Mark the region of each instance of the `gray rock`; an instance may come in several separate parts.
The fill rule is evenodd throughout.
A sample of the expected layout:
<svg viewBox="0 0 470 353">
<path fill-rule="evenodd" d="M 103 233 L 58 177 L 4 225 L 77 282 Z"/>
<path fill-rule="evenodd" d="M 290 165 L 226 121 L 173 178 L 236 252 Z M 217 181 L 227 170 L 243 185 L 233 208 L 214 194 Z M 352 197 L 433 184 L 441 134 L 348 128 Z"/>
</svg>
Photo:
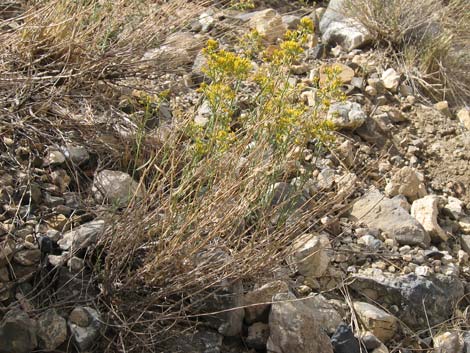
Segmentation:
<svg viewBox="0 0 470 353">
<path fill-rule="evenodd" d="M 407 211 L 402 208 L 395 202 L 384 196 L 377 190 L 370 190 L 354 204 L 350 215 L 356 220 L 365 223 L 371 229 L 378 229 L 387 233 L 389 237 L 397 240 L 400 245 L 417 245 L 421 244 L 428 246 L 430 242 L 429 236 L 418 221 L 409 215 Z"/>
<path fill-rule="evenodd" d="M 54 148 L 50 148 L 48 151 L 48 153 L 45 160 L 45 165 L 59 165 L 64 163 L 65 161 L 66 160 L 64 155 L 58 150 Z"/>
<path fill-rule="evenodd" d="M 356 48 L 362 47 L 371 42 L 372 36 L 364 26 L 345 14 L 344 4 L 344 0 L 331 0 L 326 11 L 321 19 L 319 28 L 322 35 L 322 41 L 331 44 L 340 44 L 345 50 L 350 51 Z"/>
<path fill-rule="evenodd" d="M 327 119 L 334 123 L 335 126 L 340 129 L 348 129 L 353 130 L 360 127 L 365 121 L 367 117 L 359 104 L 354 102 L 338 102 L 332 104 L 329 109 L 327 115 Z"/>
<path fill-rule="evenodd" d="M 260 321 L 268 317 L 269 310 L 271 306 L 270 304 L 255 305 L 262 303 L 267 303 L 271 302 L 274 295 L 280 293 L 288 293 L 288 285 L 283 281 L 278 280 L 268 283 L 252 291 L 246 293 L 244 297 L 243 304 L 245 306 L 245 322 L 250 324 L 256 321 Z"/>
<path fill-rule="evenodd" d="M 88 161 L 90 157 L 89 153 L 85 147 L 81 145 L 73 144 L 66 144 L 66 145 L 62 147 L 62 151 L 65 157 L 74 164 L 78 166 L 82 165 Z"/>
<path fill-rule="evenodd" d="M 439 324 L 448 319 L 452 316 L 455 303 L 460 300 L 464 293 L 464 287 L 461 281 L 455 277 L 437 274 L 424 277 L 411 274 L 398 276 L 390 274 L 385 275 L 379 271 L 375 270 L 353 275 L 354 280 L 351 287 L 358 292 L 366 295 L 373 300 L 379 299 L 384 306 L 396 305 L 401 308 L 397 313 L 398 318 L 413 329 L 424 329 L 428 328 L 427 317 L 431 326 Z"/>
<path fill-rule="evenodd" d="M 138 183 L 128 174 L 120 171 L 104 170 L 97 173 L 94 179 L 93 184 L 92 191 L 96 200 L 100 202 L 106 201 L 119 207 L 126 207 L 128 204 L 134 196 L 139 199 L 143 197 L 144 193 L 142 188 L 140 188 Z"/>
<path fill-rule="evenodd" d="M 31 266 L 39 263 L 41 258 L 41 251 L 38 249 L 33 249 L 29 250 L 25 249 L 25 250 L 18 251 L 13 257 L 14 261 L 21 265 L 27 266 Z"/>
<path fill-rule="evenodd" d="M 262 350 L 266 349 L 267 341 L 269 337 L 269 325 L 261 322 L 256 322 L 248 328 L 248 334 L 246 340 L 247 346 L 256 349 Z"/>
<path fill-rule="evenodd" d="M 84 327 L 78 325 L 69 319 L 68 325 L 74 342 L 78 349 L 83 352 L 84 351 L 91 347 L 99 335 L 102 324 L 100 314 L 96 310 L 89 307 L 82 307 L 88 314 L 89 320 L 89 324 Z"/>
<path fill-rule="evenodd" d="M 36 326 L 36 322 L 30 318 L 26 313 L 18 309 L 11 309 L 5 316 L 0 324 L 0 353 L 29 353 L 37 347 Z"/>
<path fill-rule="evenodd" d="M 39 344 L 39 348 L 40 347 L 47 350 L 54 350 L 58 347 L 63 343 L 64 343 L 67 337 L 67 328 L 66 321 L 62 316 L 58 315 L 55 309 L 49 309 L 40 316 L 37 321 L 38 325 L 37 335 Z"/>
<path fill-rule="evenodd" d="M 270 334 L 267 345 L 268 352 L 277 353 L 299 353 L 312 352 L 333 353 L 333 349 L 328 336 L 321 329 L 315 317 L 315 310 L 301 301 L 291 301 L 296 299 L 292 294 L 279 294 L 274 297 L 275 302 L 272 306 L 269 323 Z"/>
<path fill-rule="evenodd" d="M 1 242 L 0 243 L 0 268 L 9 264 L 13 256 L 15 249 L 15 241 L 11 239 L 7 239 Z"/>
<path fill-rule="evenodd" d="M 437 335 L 433 338 L 434 348 L 436 353 L 463 353 L 465 342 L 461 335 L 456 331 L 444 332 Z"/>
<path fill-rule="evenodd" d="M 314 316 L 318 323 L 321 329 L 329 334 L 333 334 L 340 323 L 341 325 L 342 317 L 330 302 L 321 294 L 312 294 L 303 300 L 306 306 L 314 312 Z"/>
<path fill-rule="evenodd" d="M 295 240 L 292 246 L 292 254 L 288 259 L 288 263 L 292 270 L 299 273 L 309 279 L 314 279 L 322 276 L 327 270 L 330 260 L 329 250 L 331 247 L 327 234 L 305 234 Z"/>
<path fill-rule="evenodd" d="M 225 279 L 218 284 L 209 289 L 210 292 L 204 292 L 192 296 L 191 300 L 195 303 L 195 310 L 201 313 L 211 313 L 218 312 L 218 314 L 204 317 L 207 325 L 218 330 L 219 333 L 225 336 L 236 336 L 240 334 L 242 329 L 245 312 L 242 307 L 244 297 L 243 282 L 240 280 L 232 281 Z M 218 265 L 223 266 L 229 264 L 233 259 L 221 250 L 215 249 L 200 253 L 195 260 L 194 266 L 202 268 L 207 265 L 214 266 Z"/>
<path fill-rule="evenodd" d="M 81 248 L 85 248 L 92 244 L 96 243 L 98 237 L 103 231 L 105 227 L 105 220 L 95 220 L 90 222 L 83 224 L 76 228 L 72 230 L 65 233 L 62 238 L 57 242 L 62 250 L 68 250 L 71 248 L 77 249 Z"/>
</svg>

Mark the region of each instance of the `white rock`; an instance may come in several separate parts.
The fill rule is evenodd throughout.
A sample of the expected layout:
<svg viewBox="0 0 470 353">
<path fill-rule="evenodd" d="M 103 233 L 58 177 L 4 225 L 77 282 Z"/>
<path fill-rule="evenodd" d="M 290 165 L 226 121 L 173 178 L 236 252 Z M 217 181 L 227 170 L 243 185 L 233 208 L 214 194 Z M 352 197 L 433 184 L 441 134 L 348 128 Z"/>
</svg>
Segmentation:
<svg viewBox="0 0 470 353">
<path fill-rule="evenodd" d="M 464 217 L 465 216 L 464 207 L 464 203 L 460 200 L 457 198 L 450 196 L 449 196 L 447 200 L 447 204 L 446 204 L 445 208 L 451 212 L 454 217 L 458 220 Z"/>
<path fill-rule="evenodd" d="M 81 248 L 85 248 L 97 241 L 97 237 L 103 232 L 105 225 L 105 220 L 95 220 L 79 226 L 72 230 L 65 233 L 62 238 L 58 242 L 58 244 L 62 250 L 69 250 L 72 246 L 75 250 Z"/>
<path fill-rule="evenodd" d="M 142 198 L 144 194 L 143 189 L 139 185 L 129 174 L 120 171 L 104 170 L 97 173 L 94 179 L 92 190 L 95 198 L 98 202 L 106 201 L 119 207 L 125 207 L 134 197 L 138 198 Z"/>
<path fill-rule="evenodd" d="M 468 130 L 470 130 L 470 109 L 466 108 L 464 108 L 458 111 L 460 112 L 457 113 L 457 117 L 462 125 Z"/>
<path fill-rule="evenodd" d="M 333 44 L 335 43 L 341 45 L 346 51 L 350 51 L 368 44 L 372 40 L 372 36 L 364 26 L 352 18 L 345 15 L 344 0 L 331 0 L 327 8 L 320 21 L 319 28 L 322 35 L 322 40 L 324 43 Z"/>
<path fill-rule="evenodd" d="M 415 269 L 415 274 L 418 276 L 428 276 L 432 274 L 432 270 L 427 266 L 417 266 Z"/>
<path fill-rule="evenodd" d="M 367 117 L 359 104 L 354 102 L 338 102 L 332 104 L 329 109 L 327 115 L 327 119 L 334 123 L 335 126 L 340 129 L 346 129 L 353 130 L 361 126 L 365 121 Z"/>
<path fill-rule="evenodd" d="M 448 237 L 447 233 L 442 229 L 438 223 L 437 219 L 438 215 L 438 196 L 434 195 L 429 195 L 414 201 L 411 207 L 411 214 L 423 227 L 428 233 L 431 237 L 431 239 L 438 242 L 443 241 L 447 241 Z"/>
<path fill-rule="evenodd" d="M 381 77 L 384 87 L 389 90 L 393 92 L 396 92 L 400 82 L 400 75 L 392 68 L 388 69 L 382 73 L 382 77 Z"/>
</svg>

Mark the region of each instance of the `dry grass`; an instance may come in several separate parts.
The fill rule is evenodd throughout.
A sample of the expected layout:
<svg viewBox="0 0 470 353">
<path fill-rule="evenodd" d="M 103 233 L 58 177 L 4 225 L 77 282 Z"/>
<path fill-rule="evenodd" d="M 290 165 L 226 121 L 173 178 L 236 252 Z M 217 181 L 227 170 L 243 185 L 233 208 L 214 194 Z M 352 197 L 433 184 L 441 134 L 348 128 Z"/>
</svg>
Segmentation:
<svg viewBox="0 0 470 353">
<path fill-rule="evenodd" d="M 379 42 L 386 44 L 409 79 L 416 92 L 436 100 L 446 100 L 461 104 L 468 103 L 470 96 L 470 46 L 470 35 L 468 29 L 470 22 L 470 3 L 465 0 L 395 0 L 391 1 L 369 0 L 347 0 L 345 11 L 353 16 L 366 27 Z"/>
<path fill-rule="evenodd" d="M 95 268 L 96 279 L 103 287 L 100 304 L 107 317 L 109 343 L 99 351 L 117 352 L 159 351 L 155 346 L 177 324 L 195 325 L 201 310 L 194 297 L 204 298 L 224 283 L 267 275 L 286 258 L 292 240 L 300 233 L 322 230 L 325 226 L 318 221 L 325 215 L 336 216 L 343 211 L 354 188 L 340 194 L 332 190 L 325 190 L 298 201 L 303 192 L 302 184 L 282 202 L 272 206 L 270 191 L 274 183 L 298 177 L 298 162 L 305 152 L 290 143 L 281 154 L 273 154 L 268 141 L 259 140 L 254 148 L 247 149 L 257 129 L 245 133 L 237 145 L 226 152 L 199 160 L 192 158 L 187 130 L 193 116 L 189 113 L 180 115 L 170 134 L 163 139 L 146 136 L 145 132 L 135 129 L 134 116 L 120 109 L 120 103 L 135 87 L 150 94 L 159 92 L 158 78 L 177 69 L 161 56 L 144 59 L 144 53 L 164 42 L 168 36 L 187 25 L 210 2 L 173 0 L 169 1 L 105 0 L 37 0 L 22 3 L 20 15 L 4 19 L 0 26 L 0 133 L 22 138 L 32 147 L 73 141 L 87 146 L 98 158 L 98 167 L 111 167 L 129 171 L 146 186 L 146 197 L 109 219 L 111 226 L 98 247 L 99 260 Z M 77 183 L 86 182 L 93 174 L 84 174 L 77 178 Z M 119 134 L 120 127 L 130 128 L 131 133 L 125 137 Z"/>
</svg>

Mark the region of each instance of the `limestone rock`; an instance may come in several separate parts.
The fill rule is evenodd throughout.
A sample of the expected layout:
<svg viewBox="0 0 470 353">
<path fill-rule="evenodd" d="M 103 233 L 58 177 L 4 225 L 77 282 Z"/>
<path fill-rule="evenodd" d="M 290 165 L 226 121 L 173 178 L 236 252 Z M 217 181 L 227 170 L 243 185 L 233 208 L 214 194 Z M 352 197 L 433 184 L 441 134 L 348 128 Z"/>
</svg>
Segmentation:
<svg viewBox="0 0 470 353">
<path fill-rule="evenodd" d="M 388 237 L 397 240 L 400 245 L 417 245 L 422 244 L 426 246 L 431 242 L 428 234 L 417 220 L 411 217 L 409 213 L 394 201 L 384 196 L 377 190 L 369 190 L 364 196 L 354 203 L 351 213 L 353 219 L 364 223 L 371 229 L 381 230 L 387 233 Z"/>
<path fill-rule="evenodd" d="M 344 0 L 331 0 L 327 8 L 320 21 L 319 28 L 322 35 L 322 41 L 329 44 L 340 44 L 347 52 L 363 46 L 367 44 L 371 41 L 372 37 L 366 28 L 355 20 L 347 16 L 344 7 Z"/>
<path fill-rule="evenodd" d="M 464 341 L 458 332 L 454 331 L 448 332 L 441 333 L 435 336 L 433 341 L 434 345 L 434 352 L 439 353 L 463 353 L 464 345 Z"/>
<path fill-rule="evenodd" d="M 193 353 L 220 353 L 223 340 L 223 336 L 209 329 L 201 329 L 194 332 L 190 332 L 182 336 L 178 335 L 174 338 L 170 338 L 167 340 L 162 342 L 161 345 L 162 352 L 170 352 Z"/>
<path fill-rule="evenodd" d="M 59 245 L 62 250 L 68 250 L 71 248 L 77 249 L 80 248 L 85 248 L 94 243 L 96 243 L 98 236 L 103 232 L 105 225 L 105 220 L 95 220 L 90 222 L 83 224 L 70 231 L 66 232 L 63 236 L 58 242 Z"/>
<path fill-rule="evenodd" d="M 275 302 L 272 306 L 269 322 L 270 335 L 267 344 L 268 352 L 277 353 L 299 353 L 312 352 L 333 353 L 333 349 L 329 338 L 321 329 L 317 322 L 314 314 L 314 310 L 310 308 L 301 301 L 288 301 L 296 298 L 291 294 L 279 294 L 274 297 Z"/>
<path fill-rule="evenodd" d="M 354 102 L 338 102 L 332 104 L 329 109 L 327 115 L 327 119 L 334 123 L 335 126 L 340 129 L 348 129 L 353 130 L 360 127 L 365 121 L 367 117 L 359 104 Z"/>
<path fill-rule="evenodd" d="M 398 328 L 397 320 L 394 316 L 389 314 L 383 310 L 375 306 L 365 302 L 354 302 L 353 305 L 355 310 L 358 315 L 362 324 L 364 324 L 366 329 L 370 331 L 381 341 L 385 343 L 391 339 L 395 334 Z"/>
<path fill-rule="evenodd" d="M 268 9 L 260 11 L 254 13 L 249 22 L 249 26 L 255 29 L 263 36 L 266 41 L 270 43 L 274 43 L 278 38 L 282 38 L 285 33 L 287 29 L 286 25 L 283 21 L 281 16 L 273 9 Z"/>
<path fill-rule="evenodd" d="M 27 266 L 31 266 L 39 263 L 41 258 L 41 252 L 39 249 L 35 249 L 27 250 L 29 249 L 26 249 L 19 251 L 13 256 L 14 261 L 21 265 Z"/>
<path fill-rule="evenodd" d="M 389 90 L 393 92 L 396 92 L 400 83 L 400 76 L 393 68 L 389 68 L 382 73 L 381 79 L 384 87 Z"/>
<path fill-rule="evenodd" d="M 353 275 L 354 280 L 351 285 L 351 288 L 358 292 L 366 295 L 373 300 L 380 299 L 380 303 L 386 307 L 392 305 L 396 305 L 400 307 L 397 317 L 413 329 L 426 329 L 430 325 L 437 325 L 447 320 L 452 315 L 455 303 L 459 301 L 464 292 L 464 287 L 461 281 L 456 277 L 437 274 L 424 277 L 413 274 L 403 275 L 385 274 L 381 271 L 376 269 L 371 271 L 366 271 Z"/>
<path fill-rule="evenodd" d="M 346 65 L 339 63 L 333 64 L 326 64 L 320 67 L 319 75 L 320 79 L 320 86 L 324 85 L 328 80 L 328 76 L 326 72 L 328 70 L 334 70 L 340 73 L 336 76 L 342 83 L 347 84 L 351 82 L 354 77 L 355 73 L 353 69 Z"/>
<path fill-rule="evenodd" d="M 423 227 L 431 237 L 434 242 L 438 242 L 447 241 L 448 239 L 447 233 L 442 229 L 438 223 L 437 219 L 438 215 L 438 197 L 435 195 L 429 195 L 414 201 L 411 207 L 411 214 Z"/>
<path fill-rule="evenodd" d="M 316 234 L 305 234 L 295 240 L 292 249 L 292 255 L 289 257 L 288 262 L 293 271 L 299 272 L 299 273 L 307 278 L 317 278 L 322 276 L 327 270 L 330 260 L 330 256 L 328 252 L 330 248 L 330 243 L 327 235 L 323 234 L 320 235 Z"/>
<path fill-rule="evenodd" d="M 447 199 L 447 204 L 445 205 L 445 209 L 451 213 L 453 217 L 457 220 L 459 220 L 464 217 L 465 217 L 464 207 L 464 203 L 460 200 L 454 197 L 450 196 Z"/>
<path fill-rule="evenodd" d="M 0 268 L 9 264 L 13 256 L 15 248 L 15 241 L 11 239 L 7 239 L 1 242 L 0 243 Z"/>
<path fill-rule="evenodd" d="M 30 318 L 26 313 L 18 309 L 11 309 L 5 316 L 0 324 L 0 352 L 5 353 L 29 353 L 37 347 L 36 326 L 36 322 Z"/>
<path fill-rule="evenodd" d="M 97 173 L 94 179 L 92 190 L 95 198 L 98 202 L 106 201 L 119 207 L 125 207 L 133 197 L 142 198 L 144 194 L 138 183 L 128 174 L 120 171 L 104 170 Z"/>
<path fill-rule="evenodd" d="M 464 108 L 458 111 L 460 112 L 457 113 L 457 117 L 461 124 L 468 130 L 470 130 L 470 109 Z"/>
<path fill-rule="evenodd" d="M 329 334 L 333 334 L 340 323 L 341 325 L 342 317 L 330 302 L 321 294 L 312 294 L 303 300 L 303 302 L 316 313 L 314 315 L 321 329 Z"/>
<path fill-rule="evenodd" d="M 67 336 L 67 329 L 66 320 L 62 317 L 53 309 L 49 309 L 41 315 L 38 319 L 38 329 L 37 334 L 40 347 L 47 350 L 54 350 L 62 344 L 66 340 Z"/>
<path fill-rule="evenodd" d="M 426 195 L 427 193 L 424 184 L 421 179 L 421 177 L 412 167 L 405 166 L 393 175 L 389 183 L 386 185 L 385 192 L 387 196 L 392 197 L 398 195 L 403 195 L 407 197 L 411 202 Z"/>
<path fill-rule="evenodd" d="M 266 284 L 245 294 L 243 301 L 245 308 L 245 320 L 248 324 L 252 323 L 256 321 L 260 321 L 264 317 L 268 318 L 268 312 L 271 305 L 267 304 L 252 306 L 255 304 L 262 303 L 271 302 L 274 295 L 280 293 L 288 293 L 288 288 L 287 284 L 283 281 L 279 281 L 270 282 Z"/>
</svg>

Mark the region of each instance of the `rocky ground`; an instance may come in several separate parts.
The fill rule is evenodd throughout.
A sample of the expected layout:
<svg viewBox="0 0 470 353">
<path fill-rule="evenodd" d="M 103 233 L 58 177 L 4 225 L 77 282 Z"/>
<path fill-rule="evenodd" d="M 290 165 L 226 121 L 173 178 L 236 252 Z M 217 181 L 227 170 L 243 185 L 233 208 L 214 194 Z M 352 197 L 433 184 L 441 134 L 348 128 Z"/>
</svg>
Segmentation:
<svg viewBox="0 0 470 353">
<path fill-rule="evenodd" d="M 193 352 L 348 353 L 425 352 L 458 353 L 470 352 L 469 300 L 470 262 L 470 114 L 469 108 L 449 106 L 444 100 L 433 105 L 416 96 L 405 75 L 368 45 L 370 39 L 366 31 L 345 16 L 324 7 L 269 3 L 251 12 L 209 9 L 182 32 L 174 34 L 163 46 L 147 53 L 147 57 L 163 52 L 182 70 L 157 81 L 161 88 L 176 92 L 173 102 L 160 108 L 161 120 L 171 123 L 176 105 L 196 111 L 195 120 L 204 120 L 205 108 L 196 89 L 201 79 L 201 49 L 207 38 L 225 33 L 236 35 L 253 27 L 266 35 L 279 36 L 279 30 L 295 26 L 303 15 L 310 16 L 318 26 L 318 43 L 307 50 L 304 62 L 298 64 L 293 77 L 295 82 L 307 84 L 321 77 L 325 67 L 333 65 L 341 69 L 341 78 L 348 101 L 332 104 L 327 114 L 337 127 L 335 146 L 318 158 L 308 161 L 314 169 L 307 193 L 314 194 L 326 189 L 342 194 L 354 190 L 354 201 L 341 217 L 322 218 L 324 231 L 300 235 L 291 246 L 291 253 L 274 271 L 262 274 L 258 280 L 227 282 L 222 289 L 206 299 L 207 311 L 215 314 L 200 317 L 200 325 L 148 349 L 157 352 Z M 112 226 L 107 215 L 127 205 L 132 195 L 142 197 L 143 191 L 131 175 L 99 163 L 106 159 L 91 142 L 72 143 L 69 135 L 38 146 L 33 135 L 0 126 L 0 352 L 25 353 L 35 351 L 78 352 L 105 351 L 107 338 L 118 324 L 109 320 L 109 308 L 96 299 L 104 292 L 96 275 L 97 244 L 105 230 Z M 307 106 L 315 101 L 314 90 L 305 89 L 301 96 Z M 111 140 L 116 144 L 126 127 L 117 127 Z M 220 40 L 231 42 L 228 34 Z M 275 189 L 288 186 L 276 183 Z M 330 7 L 341 2 L 332 0 Z"/>
</svg>

